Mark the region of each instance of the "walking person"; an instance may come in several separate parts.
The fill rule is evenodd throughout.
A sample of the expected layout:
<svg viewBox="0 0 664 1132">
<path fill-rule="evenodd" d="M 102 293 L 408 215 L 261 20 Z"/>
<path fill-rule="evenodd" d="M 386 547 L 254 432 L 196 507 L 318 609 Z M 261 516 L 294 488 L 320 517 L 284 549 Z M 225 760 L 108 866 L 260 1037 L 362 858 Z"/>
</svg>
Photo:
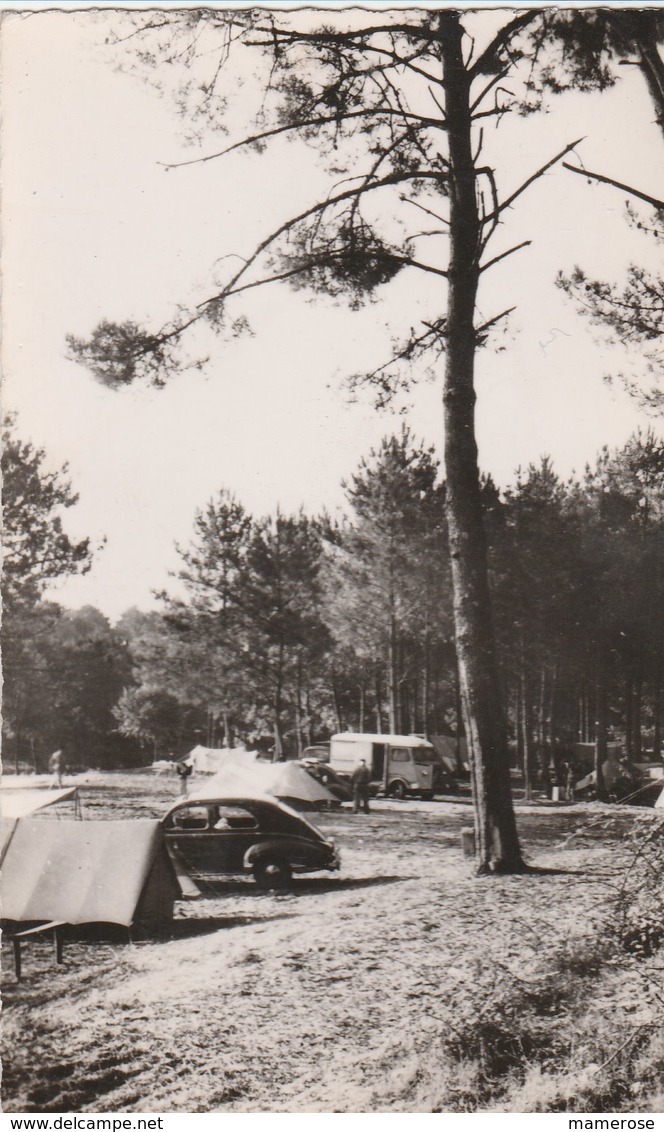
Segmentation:
<svg viewBox="0 0 664 1132">
<path fill-rule="evenodd" d="M 566 791 L 566 800 L 569 802 L 574 802 L 575 800 L 576 768 L 574 763 L 570 758 L 566 765 L 566 779 L 565 783 Z"/>
<path fill-rule="evenodd" d="M 565 758 L 560 765 L 560 773 L 559 777 L 562 784 L 564 795 L 564 800 L 572 803 L 575 799 L 575 792 L 576 772 L 574 764 L 570 758 Z"/>
<path fill-rule="evenodd" d="M 62 750 L 58 749 L 49 757 L 49 771 L 53 776 L 51 784 L 51 788 L 58 787 L 62 787 L 63 783 L 63 776 L 65 768 L 64 755 Z"/>
<path fill-rule="evenodd" d="M 193 772 L 193 765 L 182 760 L 177 762 L 175 767 L 179 780 L 180 797 L 186 798 L 188 794 L 188 780 Z"/>
<path fill-rule="evenodd" d="M 365 814 L 369 814 L 369 792 L 370 772 L 367 766 L 365 759 L 361 759 L 360 762 L 351 775 L 351 783 L 353 791 L 353 813 L 358 813 L 361 805 Z"/>
</svg>

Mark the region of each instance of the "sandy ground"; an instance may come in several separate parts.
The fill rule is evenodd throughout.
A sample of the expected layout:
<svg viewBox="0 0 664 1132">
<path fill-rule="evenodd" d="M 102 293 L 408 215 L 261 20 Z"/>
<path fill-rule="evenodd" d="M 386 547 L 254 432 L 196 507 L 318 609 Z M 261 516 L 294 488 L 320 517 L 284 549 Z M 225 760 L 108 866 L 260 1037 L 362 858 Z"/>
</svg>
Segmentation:
<svg viewBox="0 0 664 1132">
<path fill-rule="evenodd" d="M 63 966 L 56 968 L 50 945 L 37 942 L 25 948 L 24 981 L 17 986 L 10 960 L 4 963 L 4 1109 L 9 1112 L 385 1111 L 416 1112 L 475 1110 L 498 1105 L 516 1060 L 504 1035 L 519 1028 L 509 1011 L 534 1010 L 543 1048 L 570 1018 L 561 993 L 546 990 L 581 956 L 600 954 L 633 823 L 654 820 L 642 811 L 588 806 L 520 808 L 519 823 L 527 858 L 543 872 L 524 877 L 476 878 L 460 849 L 460 829 L 472 819 L 469 805 L 461 801 L 395 802 L 377 801 L 368 817 L 343 810 L 313 817 L 342 849 L 341 874 L 297 879 L 288 894 L 263 894 L 242 877 L 218 883 L 199 900 L 180 902 L 170 937 L 138 943 L 67 941 Z M 85 819 L 161 815 L 175 796 L 173 781 L 139 773 L 90 777 L 80 789 Z M 617 1038 L 629 1021 L 626 1004 L 616 1016 Z"/>
</svg>

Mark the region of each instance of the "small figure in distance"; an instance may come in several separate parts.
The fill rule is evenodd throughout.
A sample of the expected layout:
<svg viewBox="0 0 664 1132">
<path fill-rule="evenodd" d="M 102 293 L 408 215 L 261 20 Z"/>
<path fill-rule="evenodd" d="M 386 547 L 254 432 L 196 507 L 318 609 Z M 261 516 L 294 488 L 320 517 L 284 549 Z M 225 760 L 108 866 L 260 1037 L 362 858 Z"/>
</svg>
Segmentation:
<svg viewBox="0 0 664 1132">
<path fill-rule="evenodd" d="M 569 759 L 567 763 L 566 778 L 566 800 L 569 802 L 575 802 L 575 790 L 577 775 L 575 765 L 572 759 Z"/>
<path fill-rule="evenodd" d="M 365 814 L 369 814 L 369 791 L 370 773 L 365 759 L 361 759 L 351 776 L 351 783 L 353 791 L 353 813 L 358 813 L 361 805 Z"/>
<path fill-rule="evenodd" d="M 193 766 L 183 760 L 181 760 L 176 763 L 175 769 L 179 779 L 179 785 L 180 795 L 186 799 L 188 792 L 188 779 L 192 774 L 193 770 Z"/>
<path fill-rule="evenodd" d="M 62 787 L 63 783 L 63 776 L 65 768 L 64 755 L 62 750 L 58 749 L 49 757 L 49 772 L 53 775 L 53 779 L 51 783 L 51 788 Z"/>
</svg>

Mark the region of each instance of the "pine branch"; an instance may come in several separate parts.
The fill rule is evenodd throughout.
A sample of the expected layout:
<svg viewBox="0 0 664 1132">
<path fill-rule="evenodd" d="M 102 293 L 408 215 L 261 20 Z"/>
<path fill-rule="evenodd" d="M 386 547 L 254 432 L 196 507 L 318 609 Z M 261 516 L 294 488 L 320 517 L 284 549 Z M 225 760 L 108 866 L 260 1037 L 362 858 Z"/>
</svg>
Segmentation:
<svg viewBox="0 0 664 1132">
<path fill-rule="evenodd" d="M 280 236 L 292 230 L 301 222 L 324 211 L 332 206 L 365 194 L 379 188 L 388 187 L 409 181 L 427 179 L 440 182 L 442 174 L 438 171 L 417 169 L 406 172 L 389 174 L 369 185 L 364 185 L 357 189 L 349 189 L 314 205 L 282 224 L 261 242 L 228 283 L 217 295 L 197 305 L 198 310 L 221 300 L 228 295 L 235 292 L 236 285 L 245 273 L 256 261 Z M 187 328 L 199 316 L 195 316 L 181 328 Z M 165 337 L 174 337 L 180 331 L 174 331 Z"/>
<path fill-rule="evenodd" d="M 476 60 L 469 69 L 469 74 L 472 80 L 486 72 L 495 62 L 500 53 L 515 35 L 529 24 L 542 15 L 542 10 L 533 9 L 516 16 L 503 27 L 488 46 Z"/>
<path fill-rule="evenodd" d="M 653 197 L 638 190 L 633 187 L 602 174 L 595 173 L 588 170 L 570 165 L 569 163 L 563 162 L 563 168 L 569 171 L 611 186 L 632 195 L 659 210 L 664 210 L 664 200 Z"/>
<path fill-rule="evenodd" d="M 199 308 L 203 308 L 232 295 L 236 295 L 274 282 L 278 282 L 306 274 L 314 268 L 333 264 L 343 259 L 344 252 L 340 250 L 337 254 L 328 252 L 317 256 L 312 256 L 311 259 L 292 268 L 234 287 L 225 289 L 221 295 L 212 297 L 198 304 Z M 444 278 L 448 278 L 447 271 L 416 260 L 411 257 L 389 252 L 389 260 L 402 265 L 412 267 L 427 273 L 431 273 Z"/>
<path fill-rule="evenodd" d="M 204 163 L 227 155 L 238 150 L 270 139 L 286 132 L 329 124 L 337 124 L 348 120 L 379 115 L 413 121 L 424 127 L 446 130 L 445 124 L 437 119 L 384 107 L 376 107 L 366 110 L 359 110 L 307 119 L 277 127 L 260 133 L 248 136 L 220 151 L 181 162 L 157 162 L 160 166 L 168 170 Z"/>
</svg>

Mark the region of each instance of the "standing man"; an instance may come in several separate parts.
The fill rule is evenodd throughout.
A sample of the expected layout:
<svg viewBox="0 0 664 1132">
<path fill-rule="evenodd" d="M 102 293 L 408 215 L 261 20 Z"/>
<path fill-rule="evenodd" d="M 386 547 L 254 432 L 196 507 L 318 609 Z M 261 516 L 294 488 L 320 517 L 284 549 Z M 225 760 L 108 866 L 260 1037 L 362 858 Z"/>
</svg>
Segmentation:
<svg viewBox="0 0 664 1132">
<path fill-rule="evenodd" d="M 351 783 L 353 791 L 353 813 L 358 813 L 361 805 L 365 814 L 369 814 L 369 791 L 370 773 L 365 759 L 361 759 L 359 765 L 356 767 L 351 776 Z"/>
</svg>

